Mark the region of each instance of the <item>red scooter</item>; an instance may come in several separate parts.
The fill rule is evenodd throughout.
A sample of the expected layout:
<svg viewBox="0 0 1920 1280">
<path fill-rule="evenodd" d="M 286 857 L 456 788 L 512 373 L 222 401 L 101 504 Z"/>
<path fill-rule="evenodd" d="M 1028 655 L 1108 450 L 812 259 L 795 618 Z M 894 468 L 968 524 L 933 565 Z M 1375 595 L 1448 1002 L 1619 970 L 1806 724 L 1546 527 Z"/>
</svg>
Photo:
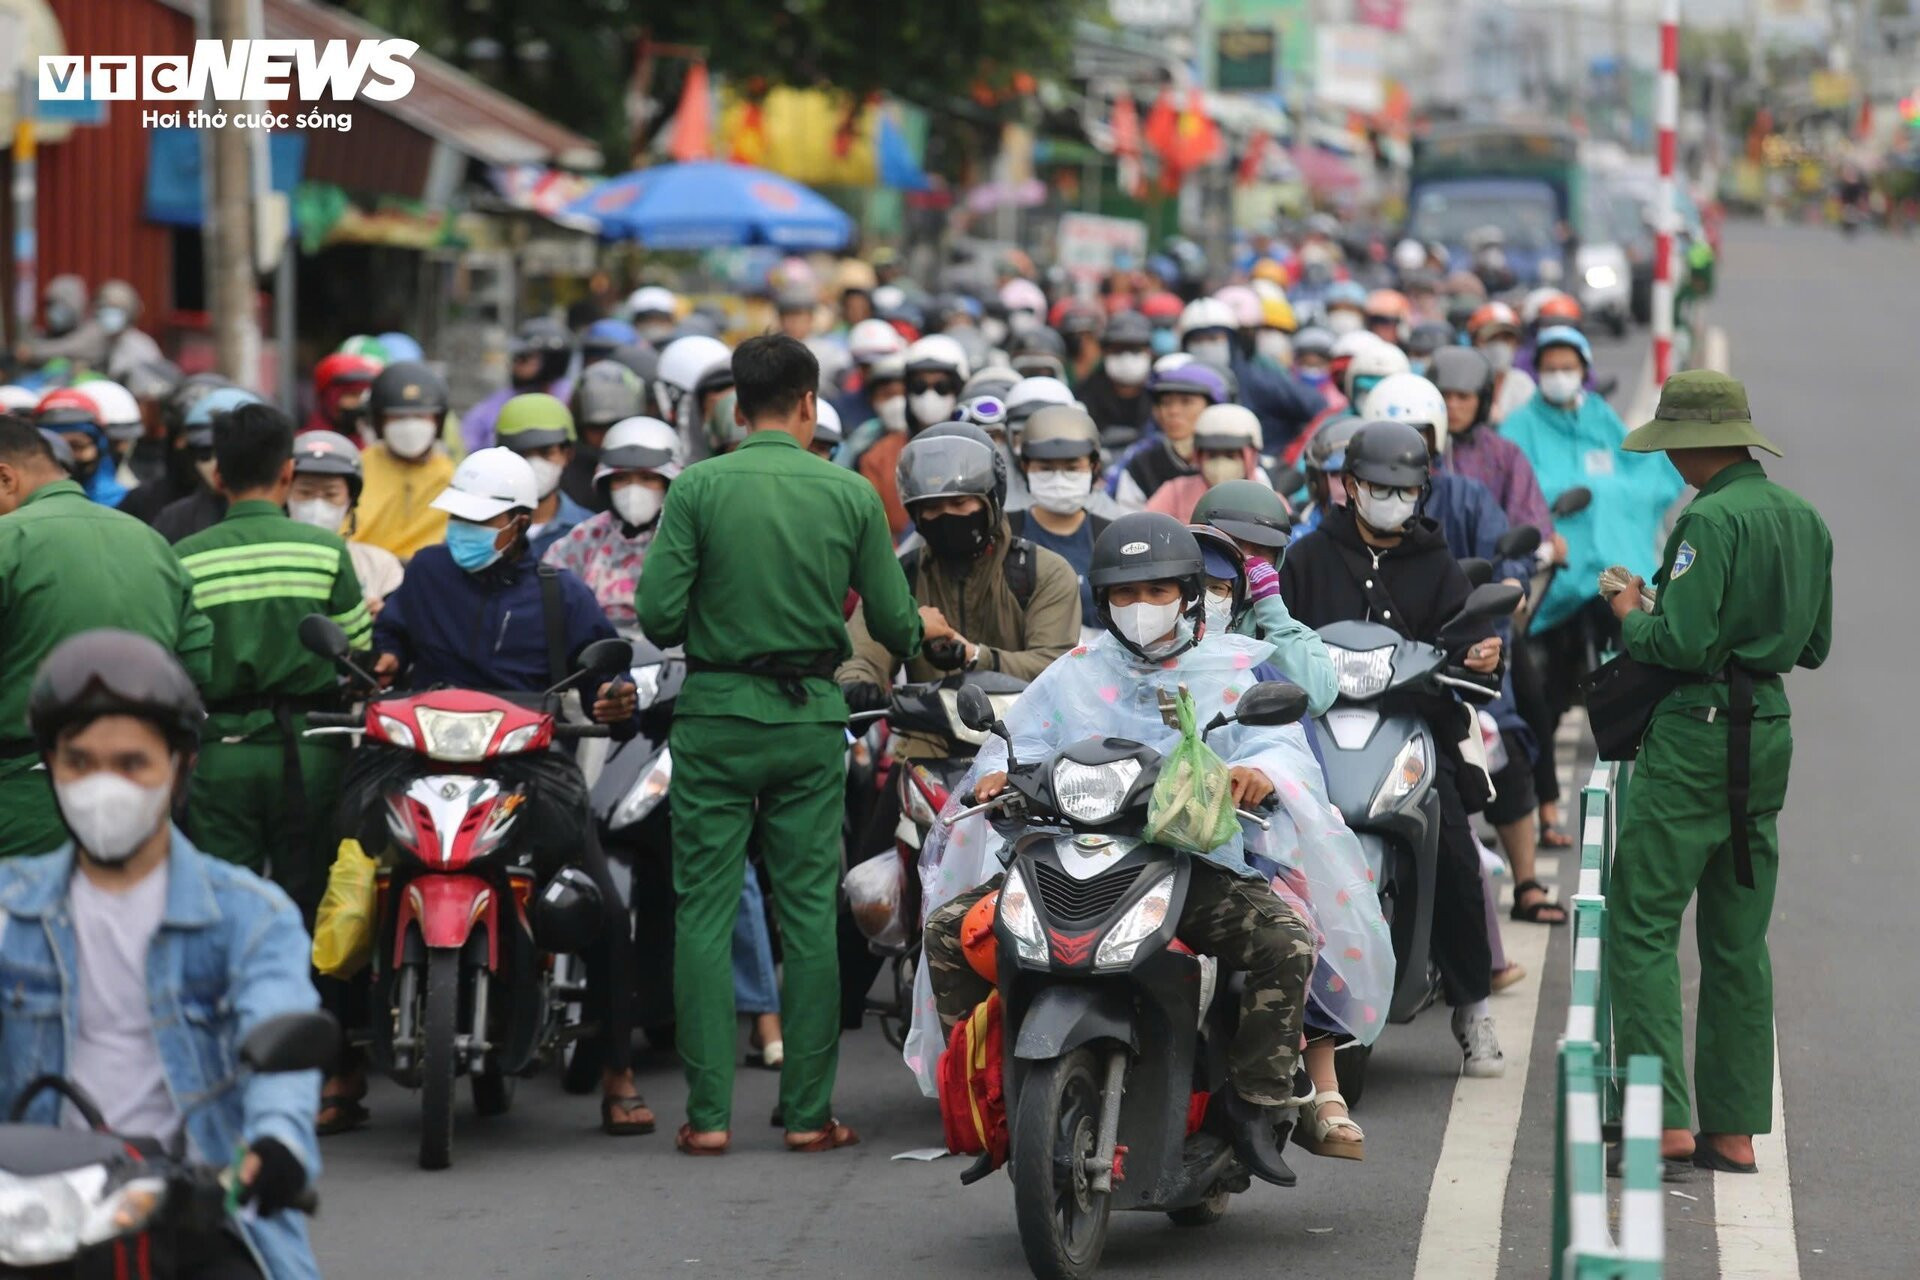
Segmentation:
<svg viewBox="0 0 1920 1280">
<path fill-rule="evenodd" d="M 608 639 L 586 647 L 576 675 L 542 695 L 504 695 L 449 688 L 372 698 L 360 712 L 308 714 L 309 732 L 359 732 L 367 750 L 384 753 L 376 785 L 392 850 L 377 875 L 369 1044 L 375 1064 L 399 1083 L 422 1093 L 421 1167 L 435 1169 L 450 1165 L 454 1077 L 469 1075 L 476 1112 L 484 1116 L 508 1111 L 516 1077 L 532 1073 L 561 1044 L 562 1010 L 585 994 L 555 980 L 555 952 L 576 953 L 591 945 L 601 906 L 591 878 L 570 867 L 541 885 L 525 817 L 555 741 L 608 735 L 608 727 L 557 721 L 558 697 L 574 684 L 603 682 L 624 673 L 632 660 L 629 642 Z M 350 661 L 346 634 L 324 615 L 310 615 L 300 625 L 300 641 L 372 690 L 375 682 Z"/>
</svg>

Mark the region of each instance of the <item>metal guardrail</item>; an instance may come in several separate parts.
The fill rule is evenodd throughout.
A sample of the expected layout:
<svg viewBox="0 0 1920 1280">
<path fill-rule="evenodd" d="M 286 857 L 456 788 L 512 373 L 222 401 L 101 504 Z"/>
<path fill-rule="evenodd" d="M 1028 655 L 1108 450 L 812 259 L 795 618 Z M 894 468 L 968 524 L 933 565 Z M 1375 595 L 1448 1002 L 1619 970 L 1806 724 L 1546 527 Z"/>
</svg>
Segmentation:
<svg viewBox="0 0 1920 1280">
<path fill-rule="evenodd" d="M 1635 1054 L 1622 1072 L 1616 1068 L 1604 952 L 1606 901 L 1620 805 L 1628 773 L 1620 764 L 1600 762 L 1581 794 L 1581 867 L 1570 921 L 1573 949 L 1569 1011 L 1556 1059 L 1555 1159 L 1552 1276 L 1557 1280 L 1655 1280 L 1664 1273 L 1664 1208 L 1660 1151 L 1661 1091 L 1659 1058 Z M 1617 1235 L 1611 1224 L 1606 1179 L 1606 1134 L 1613 1128 L 1622 1144 L 1622 1178 Z"/>
</svg>

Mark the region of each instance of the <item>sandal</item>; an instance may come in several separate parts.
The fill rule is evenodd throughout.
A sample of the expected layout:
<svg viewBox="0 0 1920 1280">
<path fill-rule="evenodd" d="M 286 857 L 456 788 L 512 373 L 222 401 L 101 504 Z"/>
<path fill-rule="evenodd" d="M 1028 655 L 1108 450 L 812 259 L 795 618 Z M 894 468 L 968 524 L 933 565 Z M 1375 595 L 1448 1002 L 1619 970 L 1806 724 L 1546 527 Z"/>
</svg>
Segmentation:
<svg viewBox="0 0 1920 1280">
<path fill-rule="evenodd" d="M 1568 915 L 1566 908 L 1551 898 L 1547 886 L 1534 878 L 1517 883 L 1514 887 L 1514 904 L 1510 912 L 1510 918 L 1515 921 L 1558 926 L 1567 923 Z M 1524 894 L 1538 891 L 1543 897 L 1529 904 L 1523 905 L 1520 900 Z M 1542 918 L 1545 913 L 1558 912 L 1558 918 Z"/>
<path fill-rule="evenodd" d="M 320 1136 L 329 1136 L 352 1131 L 365 1126 L 370 1121 L 370 1112 L 363 1102 L 364 1093 L 357 1095 L 323 1095 L 315 1132 Z"/>
<path fill-rule="evenodd" d="M 827 1126 L 811 1138 L 796 1142 L 796 1134 L 790 1133 L 786 1136 L 787 1151 L 798 1153 L 816 1153 L 857 1145 L 861 1139 L 854 1130 L 836 1120 L 830 1120 Z"/>
<path fill-rule="evenodd" d="M 779 1071 L 784 1061 L 784 1049 L 782 1040 L 774 1040 L 761 1047 L 751 1043 L 745 1061 L 748 1066 L 771 1071 Z"/>
<path fill-rule="evenodd" d="M 1494 970 L 1491 975 L 1490 990 L 1494 993 L 1502 992 L 1515 985 L 1527 977 L 1528 971 L 1523 965 L 1512 963 L 1501 969 Z"/>
<path fill-rule="evenodd" d="M 1707 1140 L 1708 1135 L 1704 1133 L 1696 1134 L 1696 1147 L 1692 1157 L 1692 1163 L 1695 1168 L 1720 1173 L 1752 1175 L 1758 1172 L 1757 1163 L 1736 1161 L 1723 1154 Z"/>
<path fill-rule="evenodd" d="M 603 1096 L 601 1100 L 601 1128 L 604 1133 L 614 1136 L 629 1136 L 649 1134 L 656 1130 L 656 1117 L 640 1094 L 627 1096 Z"/>
<path fill-rule="evenodd" d="M 1575 848 L 1575 841 L 1557 827 L 1543 824 L 1540 829 L 1538 843 L 1543 849 L 1564 850 Z"/>
<path fill-rule="evenodd" d="M 728 1152 L 730 1145 L 730 1134 L 723 1131 L 721 1143 L 715 1144 L 703 1144 L 693 1141 L 696 1133 L 688 1122 L 680 1127 L 675 1136 L 675 1146 L 678 1151 L 689 1156 L 721 1156 Z"/>
<path fill-rule="evenodd" d="M 1359 1161 L 1364 1159 L 1364 1133 L 1350 1115 L 1327 1116 L 1322 1114 L 1322 1108 L 1330 1103 L 1338 1104 L 1344 1113 L 1347 1109 L 1345 1099 L 1337 1090 L 1318 1090 L 1313 1100 L 1302 1107 L 1301 1122 L 1294 1130 L 1293 1139 L 1296 1144 L 1318 1156 Z M 1350 1130 L 1354 1137 L 1339 1137 L 1331 1136 L 1342 1130 Z"/>
</svg>

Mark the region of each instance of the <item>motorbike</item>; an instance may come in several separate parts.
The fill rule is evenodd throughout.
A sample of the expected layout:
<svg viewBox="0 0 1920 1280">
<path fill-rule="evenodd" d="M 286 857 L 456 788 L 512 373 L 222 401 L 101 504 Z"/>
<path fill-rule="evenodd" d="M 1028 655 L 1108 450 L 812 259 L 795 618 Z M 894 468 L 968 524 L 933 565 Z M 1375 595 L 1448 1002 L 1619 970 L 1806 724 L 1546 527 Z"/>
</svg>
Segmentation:
<svg viewBox="0 0 1920 1280">
<path fill-rule="evenodd" d="M 468 1075 L 476 1112 L 486 1117 L 510 1110 L 516 1078 L 532 1073 L 564 1042 L 564 1009 L 582 1000 L 585 985 L 559 982 L 553 954 L 535 941 L 529 910 L 540 881 L 523 815 L 533 784 L 531 771 L 512 767 L 547 751 L 554 743 L 609 735 L 607 726 L 562 722 L 556 715 L 559 696 L 577 684 L 610 680 L 629 669 L 629 642 L 609 639 L 586 646 L 579 671 L 546 693 L 503 695 L 447 688 L 370 698 L 361 712 L 308 714 L 309 732 L 360 733 L 365 740 L 404 753 L 379 784 L 393 854 L 377 874 L 370 1047 L 375 1064 L 400 1084 L 420 1091 L 422 1114 L 419 1164 L 437 1170 L 451 1164 L 454 1079 Z M 371 691 L 376 682 L 351 662 L 345 632 L 322 614 L 302 620 L 301 642 Z"/>
<path fill-rule="evenodd" d="M 1182 1226 L 1210 1225 L 1223 1215 L 1230 1195 L 1248 1189 L 1251 1177 L 1228 1141 L 1198 1126 L 1199 1098 L 1226 1086 L 1226 1053 L 1239 1020 L 1232 980 L 1173 936 L 1191 878 L 1191 857 L 1143 839 L 1148 803 L 1163 762 L 1155 748 L 1119 738 L 1093 738 L 1069 745 L 1046 760 L 1017 762 L 1010 735 L 983 690 L 962 688 L 956 703 L 963 725 L 1001 737 L 1008 746 L 1006 790 L 986 803 L 948 816 L 948 825 L 985 811 L 1008 845 L 1006 874 L 995 909 L 1011 1175 L 1019 1237 L 1032 1272 L 1043 1280 L 1086 1280 L 1100 1261 L 1112 1210 L 1158 1211 Z M 1297 722 L 1306 712 L 1306 694 L 1294 685 L 1258 683 L 1241 696 L 1234 716 L 1216 715 L 1205 732 L 1229 723 L 1274 726 Z M 984 1179 L 991 1166 L 983 1159 L 962 1182 Z M 1240 818 L 1265 827 L 1265 817 L 1241 811 Z"/>
<path fill-rule="evenodd" d="M 893 849 L 872 856 L 848 871 L 844 884 L 855 924 L 871 949 L 887 961 L 893 978 L 890 998 L 867 997 L 867 1012 L 875 1015 L 889 1044 L 901 1049 L 912 1017 L 912 992 L 920 951 L 921 896 L 918 863 L 922 846 L 953 791 L 972 766 L 972 754 L 988 735 L 961 722 L 956 703 L 964 689 L 978 689 L 998 715 L 1022 693 L 1028 682 L 1001 672 L 971 672 L 934 682 L 897 687 L 887 710 L 853 715 L 855 725 L 884 719 L 894 733 L 909 732 L 945 739 L 952 753 L 946 756 L 912 761 L 894 760 L 887 783 L 895 788 L 900 810 Z"/>
<path fill-rule="evenodd" d="M 1349 619 L 1318 629 L 1339 678 L 1336 702 L 1315 721 L 1330 798 L 1360 842 L 1381 897 L 1382 912 L 1390 927 L 1396 961 L 1395 986 L 1388 1013 L 1390 1023 L 1407 1023 L 1439 997 L 1439 974 L 1431 959 L 1432 913 L 1439 844 L 1440 800 L 1433 786 L 1441 748 L 1420 704 L 1458 695 L 1471 705 L 1490 701 L 1499 694 L 1499 681 L 1449 664 L 1447 649 L 1464 626 L 1510 615 L 1522 596 L 1519 587 L 1492 583 L 1475 586 L 1457 615 L 1441 627 L 1437 645 L 1410 639 L 1381 623 Z M 1342 1093 L 1353 1107 L 1362 1095 L 1372 1046 L 1349 1045 L 1335 1055 Z"/>
<path fill-rule="evenodd" d="M 110 1133 L 95 1101 L 78 1084 L 58 1076 L 43 1076 L 31 1082 L 15 1100 L 6 1124 L 0 1124 L 0 1273 L 37 1280 L 66 1280 L 129 1274 L 131 1256 L 148 1257 L 152 1239 L 177 1231 L 201 1235 L 222 1229 L 236 1205 L 239 1164 L 216 1165 L 160 1152 L 150 1141 Z M 331 1016 L 315 1010 L 280 1014 L 256 1024 L 239 1046 L 240 1064 L 255 1074 L 331 1069 L 339 1047 L 339 1028 Z M 85 1130 L 21 1122 L 34 1099 L 50 1092 L 63 1098 L 89 1125 Z M 319 1194 L 309 1185 L 296 1200 L 295 1210 L 316 1213 Z"/>
</svg>

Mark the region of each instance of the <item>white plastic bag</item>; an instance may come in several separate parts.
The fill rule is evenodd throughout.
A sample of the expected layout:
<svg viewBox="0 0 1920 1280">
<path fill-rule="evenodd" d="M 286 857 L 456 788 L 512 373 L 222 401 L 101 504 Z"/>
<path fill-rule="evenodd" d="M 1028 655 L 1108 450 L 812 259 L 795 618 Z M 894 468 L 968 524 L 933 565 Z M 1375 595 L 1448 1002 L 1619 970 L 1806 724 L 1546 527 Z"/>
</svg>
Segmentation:
<svg viewBox="0 0 1920 1280">
<path fill-rule="evenodd" d="M 853 866 L 843 879 L 843 888 L 847 895 L 854 920 L 864 936 L 880 947 L 895 951 L 904 949 L 908 938 L 909 923 L 906 918 L 906 889 L 905 870 L 897 851 L 890 849 Z"/>
</svg>

